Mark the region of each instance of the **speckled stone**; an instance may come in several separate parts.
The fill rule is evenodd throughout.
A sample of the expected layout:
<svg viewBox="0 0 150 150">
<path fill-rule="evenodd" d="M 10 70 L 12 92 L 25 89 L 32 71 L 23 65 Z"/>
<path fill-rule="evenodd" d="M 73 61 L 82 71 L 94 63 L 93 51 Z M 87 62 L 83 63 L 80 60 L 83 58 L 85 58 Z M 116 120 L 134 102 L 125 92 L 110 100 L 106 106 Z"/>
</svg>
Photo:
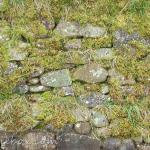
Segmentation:
<svg viewBox="0 0 150 150">
<path fill-rule="evenodd" d="M 69 40 L 65 45 L 65 49 L 70 50 L 76 49 L 80 49 L 82 44 L 81 39 L 72 39 L 74 40 Z"/>
</svg>

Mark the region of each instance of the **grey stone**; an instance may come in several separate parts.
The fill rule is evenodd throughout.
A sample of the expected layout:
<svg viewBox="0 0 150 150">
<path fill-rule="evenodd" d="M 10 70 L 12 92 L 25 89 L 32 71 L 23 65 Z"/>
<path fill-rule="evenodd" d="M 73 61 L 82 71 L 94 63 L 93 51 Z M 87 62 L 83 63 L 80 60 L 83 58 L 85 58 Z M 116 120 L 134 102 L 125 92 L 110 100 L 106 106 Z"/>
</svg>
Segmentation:
<svg viewBox="0 0 150 150">
<path fill-rule="evenodd" d="M 74 96 L 74 92 L 72 87 L 70 86 L 66 86 L 68 87 L 62 87 L 62 91 L 63 90 L 65 96 Z"/>
<path fill-rule="evenodd" d="M 89 122 L 77 122 L 74 127 L 75 131 L 80 134 L 89 134 L 91 130 L 91 127 Z"/>
<path fill-rule="evenodd" d="M 74 116 L 76 121 L 79 122 L 85 122 L 90 120 L 91 114 L 90 110 L 84 107 L 80 106 L 80 107 L 72 109 L 72 111 L 71 111 L 73 116 Z"/>
<path fill-rule="evenodd" d="M 99 59 L 112 59 L 113 57 L 113 52 L 112 48 L 99 48 L 101 49 L 97 49 L 96 52 L 96 58 Z"/>
<path fill-rule="evenodd" d="M 116 138 L 108 138 L 104 143 L 104 150 L 119 150 L 119 148 L 121 144 L 121 140 Z"/>
<path fill-rule="evenodd" d="M 29 84 L 34 85 L 39 83 L 39 78 L 33 78 L 28 80 Z"/>
<path fill-rule="evenodd" d="M 80 49 L 82 45 L 80 44 L 82 44 L 81 39 L 72 39 L 74 40 L 70 40 L 65 44 L 65 48 L 68 50 L 76 49 Z"/>
<path fill-rule="evenodd" d="M 122 85 L 132 85 L 136 83 L 134 79 L 128 78 L 130 79 L 127 79 L 120 73 L 114 68 L 113 68 L 109 70 L 108 73 L 111 78 L 112 79 L 116 79 L 114 80 L 120 81 L 118 82 Z"/>
<path fill-rule="evenodd" d="M 56 143 L 57 145 L 54 134 L 46 132 L 36 131 L 38 132 L 30 132 L 26 134 L 23 138 L 23 141 L 24 141 L 22 145 L 22 149 L 25 150 L 55 150 L 56 148 Z"/>
<path fill-rule="evenodd" d="M 102 104 L 110 98 L 109 96 L 98 93 L 91 93 L 87 94 L 79 96 L 78 100 L 79 98 L 79 103 L 81 103 L 83 105 L 87 106 L 88 108 L 92 108 L 97 106 L 98 105 Z"/>
<path fill-rule="evenodd" d="M 61 70 L 55 71 L 52 72 L 49 72 L 41 76 L 40 80 L 42 85 L 52 87 L 59 87 L 70 86 L 72 83 L 70 76 L 69 70 L 65 69 Z"/>
<path fill-rule="evenodd" d="M 91 123 L 96 127 L 104 127 L 108 126 L 109 122 L 108 124 L 108 120 L 106 116 L 99 112 L 94 111 L 92 112 Z"/>
<path fill-rule="evenodd" d="M 9 62 L 11 63 L 8 63 L 8 66 L 5 72 L 3 73 L 6 75 L 10 75 L 11 74 L 18 69 L 18 67 L 17 63 L 13 62 Z"/>
<path fill-rule="evenodd" d="M 36 85 L 32 86 L 29 86 L 29 91 L 34 93 L 43 92 L 48 90 L 48 88 L 42 85 Z"/>
<path fill-rule="evenodd" d="M 71 134 L 65 134 L 59 137 L 58 147 L 58 150 L 100 150 L 102 145 L 101 141 L 98 140 L 85 135 Z"/>
<path fill-rule="evenodd" d="M 35 71 L 32 72 L 30 76 L 32 77 L 32 78 L 41 76 L 44 72 L 44 68 L 42 67 L 36 67 L 32 69 Z"/>
<path fill-rule="evenodd" d="M 26 94 L 29 90 L 29 86 L 25 83 L 21 83 L 15 87 L 14 92 L 21 94 Z"/>
<path fill-rule="evenodd" d="M 106 29 L 103 27 L 94 26 L 90 24 L 88 24 L 84 26 L 80 29 L 80 35 L 84 37 L 86 37 L 95 38 L 104 36 L 106 33 Z"/>
<path fill-rule="evenodd" d="M 74 77 L 76 80 L 83 81 L 89 83 L 97 83 L 106 81 L 108 75 L 107 71 L 98 64 L 93 63 L 91 64 L 87 64 L 80 67 L 76 69 L 76 71 L 74 73 Z"/>
<path fill-rule="evenodd" d="M 105 139 L 111 136 L 111 130 L 110 129 L 106 127 L 101 127 L 103 128 L 95 128 L 94 131 L 97 137 L 100 138 L 105 138 Z"/>
<path fill-rule="evenodd" d="M 150 145 L 138 145 L 137 148 L 137 150 L 150 150 Z"/>
<path fill-rule="evenodd" d="M 56 28 L 56 31 L 63 36 L 68 37 L 76 37 L 80 36 L 79 33 L 79 31 L 80 27 L 78 23 L 74 22 L 70 22 L 62 20 L 63 21 L 60 21 Z"/>
<path fill-rule="evenodd" d="M 131 139 L 127 139 L 126 141 L 125 139 L 119 149 L 120 150 L 136 150 L 135 145 Z"/>
</svg>

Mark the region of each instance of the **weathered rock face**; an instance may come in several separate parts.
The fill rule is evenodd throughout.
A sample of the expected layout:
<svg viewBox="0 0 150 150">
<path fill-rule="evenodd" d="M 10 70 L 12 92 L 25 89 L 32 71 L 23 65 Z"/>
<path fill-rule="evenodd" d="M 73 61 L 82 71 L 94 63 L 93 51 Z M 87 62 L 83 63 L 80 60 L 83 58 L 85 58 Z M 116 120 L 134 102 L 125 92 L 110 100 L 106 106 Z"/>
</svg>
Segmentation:
<svg viewBox="0 0 150 150">
<path fill-rule="evenodd" d="M 72 87 L 70 86 L 66 86 L 68 87 L 62 87 L 63 92 L 65 96 L 74 96 L 74 92 Z"/>
<path fill-rule="evenodd" d="M 52 72 L 47 73 L 41 76 L 40 80 L 42 85 L 52 87 L 59 87 L 70 86 L 72 82 L 70 77 L 69 72 L 67 69 L 62 69 L 64 70 L 60 70 Z"/>
<path fill-rule="evenodd" d="M 68 37 L 76 37 L 80 36 L 79 33 L 80 27 L 78 23 L 74 22 L 60 21 L 61 22 L 57 25 L 56 30 L 57 32 L 63 36 Z"/>
<path fill-rule="evenodd" d="M 80 35 L 84 37 L 88 37 L 93 38 L 104 36 L 106 33 L 106 29 L 102 27 L 94 26 L 90 24 L 86 24 L 88 25 L 83 26 L 80 31 Z"/>
<path fill-rule="evenodd" d="M 94 111 L 92 114 L 91 123 L 96 127 L 104 127 L 108 125 L 108 121 L 107 117 L 99 112 Z"/>
<path fill-rule="evenodd" d="M 32 86 L 29 86 L 29 91 L 34 93 L 43 92 L 48 90 L 48 88 L 42 85 L 36 85 Z"/>
<path fill-rule="evenodd" d="M 94 64 L 87 64 L 79 68 L 77 68 L 77 69 L 74 73 L 74 78 L 77 80 L 83 81 L 89 83 L 95 83 L 102 82 L 106 81 L 108 74 L 106 70 L 103 68 L 99 66 L 101 65 L 96 64 L 92 63 Z"/>
<path fill-rule="evenodd" d="M 65 48 L 68 50 L 79 49 L 81 48 L 81 43 L 82 45 L 81 40 L 82 39 L 72 39 L 74 40 L 70 40 L 65 44 Z"/>
<path fill-rule="evenodd" d="M 52 133 L 42 132 L 31 132 L 27 134 L 23 137 L 23 139 L 22 150 L 55 150 L 56 148 L 56 143 L 54 135 Z"/>
<path fill-rule="evenodd" d="M 101 138 L 105 138 L 105 139 L 111 136 L 111 130 L 110 129 L 106 127 L 101 127 L 103 128 L 95 128 L 94 131 L 97 136 L 97 137 Z"/>
<path fill-rule="evenodd" d="M 44 73 L 44 68 L 42 67 L 37 67 L 35 69 L 34 67 L 34 71 L 31 73 L 31 77 L 33 77 L 31 78 L 38 77 Z"/>
<path fill-rule="evenodd" d="M 98 93 L 90 93 L 90 94 L 78 96 L 80 97 L 77 99 L 79 99 L 79 103 L 81 103 L 83 105 L 87 106 L 88 108 L 92 108 L 103 103 L 109 99 L 109 96 Z"/>
<path fill-rule="evenodd" d="M 96 50 L 96 58 L 101 59 L 109 59 L 113 58 L 113 52 L 112 48 L 103 48 Z"/>
<path fill-rule="evenodd" d="M 8 66 L 5 72 L 4 73 L 5 75 L 9 75 L 13 73 L 14 71 L 18 69 L 18 67 L 17 63 L 13 62 L 10 62 L 8 65 Z"/>
<path fill-rule="evenodd" d="M 89 134 L 91 130 L 91 126 L 90 126 L 89 122 L 77 122 L 74 127 L 75 131 L 80 134 Z"/>
<path fill-rule="evenodd" d="M 39 83 L 39 79 L 37 78 L 32 78 L 31 80 L 30 78 L 28 82 L 30 83 L 28 84 L 35 85 Z"/>
<path fill-rule="evenodd" d="M 21 83 L 15 87 L 14 92 L 21 94 L 26 94 L 29 90 L 29 86 L 25 83 Z"/>
<path fill-rule="evenodd" d="M 64 134 L 64 135 L 59 137 L 58 150 L 100 150 L 102 145 L 101 142 L 88 136 L 83 135 L 71 134 Z"/>
</svg>

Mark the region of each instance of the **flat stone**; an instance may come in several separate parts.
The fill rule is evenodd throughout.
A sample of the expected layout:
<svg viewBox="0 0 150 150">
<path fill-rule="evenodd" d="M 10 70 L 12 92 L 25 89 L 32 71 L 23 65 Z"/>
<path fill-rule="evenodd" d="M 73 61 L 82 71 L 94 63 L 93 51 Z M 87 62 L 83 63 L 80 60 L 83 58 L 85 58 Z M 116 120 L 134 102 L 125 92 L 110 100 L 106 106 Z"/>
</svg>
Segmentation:
<svg viewBox="0 0 150 150">
<path fill-rule="evenodd" d="M 40 80 L 42 85 L 52 87 L 59 87 L 70 86 L 72 83 L 70 76 L 69 70 L 65 69 L 61 70 L 55 71 L 52 72 L 49 72 L 41 76 Z"/>
<path fill-rule="evenodd" d="M 29 84 L 34 85 L 35 85 L 39 83 L 39 78 L 33 78 L 28 80 Z"/>
<path fill-rule="evenodd" d="M 79 96 L 78 100 L 79 98 L 79 103 L 81 103 L 83 105 L 89 107 L 87 108 L 92 108 L 97 106 L 98 105 L 102 104 L 110 98 L 109 96 L 98 93 L 91 93 L 87 94 Z"/>
<path fill-rule="evenodd" d="M 104 150 L 119 150 L 121 144 L 121 140 L 116 138 L 107 138 L 109 139 L 105 140 L 104 145 Z"/>
<path fill-rule="evenodd" d="M 17 63 L 13 62 L 9 62 L 11 63 L 8 63 L 8 66 L 5 72 L 3 73 L 6 75 L 10 75 L 11 74 L 18 69 L 18 67 Z"/>
<path fill-rule="evenodd" d="M 74 127 L 75 131 L 80 134 L 89 134 L 91 130 L 91 126 L 90 126 L 89 122 L 77 122 Z"/>
<path fill-rule="evenodd" d="M 81 39 L 72 39 L 74 40 L 70 40 L 65 44 L 64 48 L 65 46 L 65 49 L 69 50 L 76 49 L 80 49 L 82 44 Z"/>
<path fill-rule="evenodd" d="M 29 86 L 29 91 L 34 93 L 43 92 L 48 90 L 48 88 L 42 85 L 36 85 L 32 86 Z"/>
<path fill-rule="evenodd" d="M 92 24 L 88 24 L 84 26 L 80 29 L 80 35 L 84 37 L 93 38 L 101 37 L 105 35 L 106 33 L 106 28 L 96 26 L 90 25 Z"/>
<path fill-rule="evenodd" d="M 79 106 L 81 107 L 76 108 L 71 111 L 73 116 L 74 116 L 76 121 L 79 122 L 85 122 L 90 120 L 91 114 L 90 110 L 84 107 Z"/>
<path fill-rule="evenodd" d="M 97 59 L 112 59 L 113 57 L 113 52 L 112 48 L 101 48 L 96 50 L 96 54 L 95 54 Z"/>
<path fill-rule="evenodd" d="M 80 27 L 78 23 L 74 22 L 70 22 L 62 20 L 63 21 L 60 21 L 56 28 L 56 31 L 63 36 L 68 37 L 76 37 L 80 36 L 79 33 L 79 31 Z"/>
<path fill-rule="evenodd" d="M 90 64 L 87 64 L 80 67 L 76 69 L 76 71 L 74 73 L 74 77 L 76 80 L 83 81 L 89 83 L 97 83 L 106 81 L 108 74 L 106 70 L 99 65 L 94 63 Z"/>
<path fill-rule="evenodd" d="M 103 128 L 95 128 L 94 131 L 98 138 L 105 138 L 105 139 L 111 136 L 111 130 L 110 129 L 106 127 L 101 127 Z"/>
<path fill-rule="evenodd" d="M 58 150 L 100 150 L 102 145 L 102 143 L 98 140 L 85 135 L 71 134 L 65 134 L 59 137 L 58 147 Z"/>
<path fill-rule="evenodd" d="M 30 77 L 31 75 L 32 78 L 41 76 L 44 72 L 44 68 L 42 67 L 36 67 L 32 70 L 35 70 L 31 73 Z"/>
<path fill-rule="evenodd" d="M 108 124 L 108 120 L 107 117 L 99 112 L 94 111 L 92 112 L 91 123 L 96 127 L 104 127 L 108 126 L 109 122 Z"/>
<path fill-rule="evenodd" d="M 54 134 L 46 132 L 36 131 L 38 132 L 30 132 L 26 134 L 23 138 L 23 141 L 25 141 L 22 145 L 22 149 L 25 150 L 55 150 L 56 148 L 56 143 L 57 145 Z"/>
</svg>

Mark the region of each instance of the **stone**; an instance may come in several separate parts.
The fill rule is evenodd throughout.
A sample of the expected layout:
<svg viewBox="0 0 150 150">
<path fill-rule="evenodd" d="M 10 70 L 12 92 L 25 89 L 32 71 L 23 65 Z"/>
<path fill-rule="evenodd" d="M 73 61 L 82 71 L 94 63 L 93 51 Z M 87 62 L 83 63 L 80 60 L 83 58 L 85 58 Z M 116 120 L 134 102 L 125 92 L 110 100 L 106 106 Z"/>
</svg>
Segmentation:
<svg viewBox="0 0 150 150">
<path fill-rule="evenodd" d="M 21 94 L 26 94 L 29 90 L 29 86 L 25 83 L 21 83 L 15 87 L 14 92 Z"/>
<path fill-rule="evenodd" d="M 106 127 L 101 127 L 103 128 L 95 128 L 94 131 L 98 138 L 105 138 L 105 139 L 111 136 L 111 130 L 110 129 Z"/>
<path fill-rule="evenodd" d="M 82 45 L 81 39 L 72 39 L 74 40 L 70 40 L 65 44 L 64 48 L 65 46 L 65 49 L 69 50 L 76 49 L 80 49 Z"/>
<path fill-rule="evenodd" d="M 102 85 L 101 89 L 101 93 L 104 94 L 108 94 L 109 92 L 109 86 L 107 84 L 103 84 L 105 85 Z"/>
<path fill-rule="evenodd" d="M 59 137 L 58 142 L 58 150 L 100 150 L 102 145 L 102 142 L 89 136 L 84 135 L 72 134 L 63 134 L 63 135 Z"/>
<path fill-rule="evenodd" d="M 122 85 L 134 85 L 136 83 L 134 79 L 128 78 L 130 79 L 127 79 L 120 73 L 114 68 L 113 68 L 109 70 L 108 73 L 111 78 L 112 79 L 116 79 L 114 80 L 120 81 L 118 82 Z"/>
<path fill-rule="evenodd" d="M 9 75 L 16 71 L 18 68 L 18 66 L 16 62 L 9 62 L 7 68 L 4 73 L 5 75 Z"/>
<path fill-rule="evenodd" d="M 26 134 L 23 138 L 23 142 L 24 141 L 22 145 L 22 149 L 25 150 L 55 150 L 56 148 L 56 143 L 57 145 L 54 134 L 48 132 L 36 131 L 38 132 L 34 131 L 36 132 L 30 132 Z"/>
<path fill-rule="evenodd" d="M 32 69 L 35 71 L 32 72 L 30 76 L 33 78 L 41 76 L 44 72 L 44 68 L 42 67 L 36 67 Z"/>
<path fill-rule="evenodd" d="M 79 34 L 79 30 L 80 28 L 79 24 L 75 22 L 70 22 L 62 20 L 63 21 L 60 21 L 56 28 L 56 31 L 60 34 L 65 37 L 76 37 L 81 36 Z"/>
<path fill-rule="evenodd" d="M 93 93 L 95 92 L 91 93 L 79 96 L 78 101 L 79 99 L 79 103 L 81 103 L 83 105 L 89 107 L 87 108 L 92 108 L 97 106 L 98 105 L 102 104 L 110 98 L 109 96 L 101 94 L 102 93 Z"/>
<path fill-rule="evenodd" d="M 72 114 L 77 122 L 85 122 L 90 120 L 91 114 L 90 110 L 84 107 L 80 106 L 80 107 L 73 109 L 72 108 L 72 112 L 71 110 Z"/>
<path fill-rule="evenodd" d="M 31 78 L 33 79 L 29 79 L 28 81 L 30 85 L 35 85 L 39 83 L 39 78 Z"/>
<path fill-rule="evenodd" d="M 135 145 L 131 139 L 126 139 L 126 141 L 125 139 L 119 149 L 120 150 L 136 150 Z"/>
<path fill-rule="evenodd" d="M 92 113 L 91 122 L 94 126 L 100 128 L 101 127 L 105 127 L 109 125 L 108 120 L 106 116 L 99 112 L 93 111 Z"/>
<path fill-rule="evenodd" d="M 68 87 L 62 87 L 63 92 L 65 96 L 74 96 L 74 92 L 72 87 L 70 86 L 66 86 Z"/>
<path fill-rule="evenodd" d="M 113 52 L 112 48 L 101 48 L 96 50 L 96 54 L 95 54 L 97 59 L 112 59 L 113 57 Z"/>
<path fill-rule="evenodd" d="M 76 132 L 76 133 L 83 134 L 89 134 L 91 130 L 91 126 L 90 126 L 89 122 L 77 122 L 74 127 L 74 128 Z"/>
<path fill-rule="evenodd" d="M 137 148 L 137 150 L 150 150 L 150 145 L 138 145 Z"/>
<path fill-rule="evenodd" d="M 42 85 L 35 85 L 33 86 L 29 86 L 29 91 L 35 93 L 47 91 L 49 88 L 46 87 Z"/>
<path fill-rule="evenodd" d="M 84 26 L 80 29 L 80 35 L 84 37 L 93 38 L 101 37 L 105 35 L 106 33 L 106 29 L 103 27 L 94 26 L 90 24 L 88 24 Z"/>
<path fill-rule="evenodd" d="M 105 140 L 104 145 L 104 150 L 119 150 L 119 148 L 121 144 L 121 140 L 116 138 L 109 138 Z"/>
<path fill-rule="evenodd" d="M 72 83 L 70 76 L 69 70 L 65 69 L 61 70 L 55 71 L 52 72 L 49 72 L 41 76 L 40 80 L 42 85 L 44 86 L 55 87 L 59 87 L 70 86 Z"/>
<path fill-rule="evenodd" d="M 14 48 L 13 48 L 9 50 L 9 53 L 10 61 L 22 61 L 26 59 L 28 55 L 28 52 L 24 51 L 21 51 Z"/>
<path fill-rule="evenodd" d="M 91 64 L 87 64 L 80 67 L 76 69 L 76 70 L 73 75 L 75 79 L 76 80 L 83 81 L 89 83 L 97 83 L 106 81 L 108 75 L 107 71 L 98 64 L 92 63 Z"/>
</svg>

